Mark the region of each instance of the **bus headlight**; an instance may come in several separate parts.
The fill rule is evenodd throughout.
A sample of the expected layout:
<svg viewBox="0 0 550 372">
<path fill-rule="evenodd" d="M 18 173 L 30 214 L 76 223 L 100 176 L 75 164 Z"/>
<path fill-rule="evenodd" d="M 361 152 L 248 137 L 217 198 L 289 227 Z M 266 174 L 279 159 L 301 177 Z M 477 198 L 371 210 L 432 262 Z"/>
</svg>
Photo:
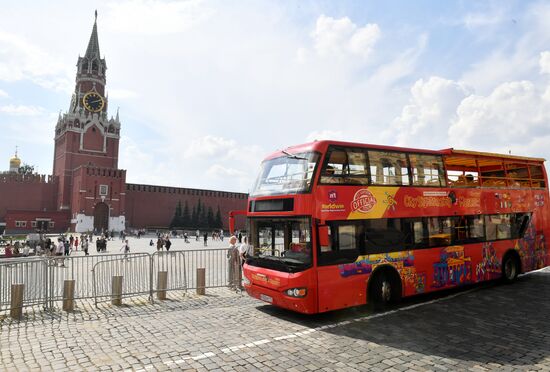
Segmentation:
<svg viewBox="0 0 550 372">
<path fill-rule="evenodd" d="M 245 276 L 243 276 L 242 280 L 242 284 L 244 285 L 248 285 L 247 286 L 251 284 L 250 280 Z"/>
<path fill-rule="evenodd" d="M 288 296 L 298 298 L 302 298 L 306 296 L 307 294 L 307 289 L 305 288 L 292 288 L 286 290 L 285 293 Z"/>
</svg>

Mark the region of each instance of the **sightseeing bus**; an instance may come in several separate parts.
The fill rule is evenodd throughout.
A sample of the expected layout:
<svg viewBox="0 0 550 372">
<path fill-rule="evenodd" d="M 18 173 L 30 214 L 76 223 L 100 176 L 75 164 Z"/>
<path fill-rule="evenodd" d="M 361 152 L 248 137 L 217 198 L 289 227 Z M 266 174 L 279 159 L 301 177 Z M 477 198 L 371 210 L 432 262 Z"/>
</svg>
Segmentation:
<svg viewBox="0 0 550 372">
<path fill-rule="evenodd" d="M 243 284 L 249 295 L 271 304 L 298 312 L 311 314 L 371 303 L 381 306 L 389 305 L 404 297 L 499 278 L 511 282 L 520 274 L 550 265 L 550 255 L 546 240 L 550 233 L 549 221 L 548 188 L 544 159 L 451 149 L 437 151 L 332 141 L 316 141 L 273 153 L 263 161 L 257 180 L 248 200 L 247 223 L 249 254 L 243 267 Z"/>
</svg>

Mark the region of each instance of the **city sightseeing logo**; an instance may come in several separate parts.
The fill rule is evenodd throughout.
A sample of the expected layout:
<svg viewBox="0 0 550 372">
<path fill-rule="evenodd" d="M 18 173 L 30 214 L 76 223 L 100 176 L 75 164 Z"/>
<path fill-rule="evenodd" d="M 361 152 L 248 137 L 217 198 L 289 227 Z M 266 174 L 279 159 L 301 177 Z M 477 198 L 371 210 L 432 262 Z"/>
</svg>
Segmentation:
<svg viewBox="0 0 550 372">
<path fill-rule="evenodd" d="M 337 192 L 334 190 L 330 190 L 328 193 L 328 197 L 329 201 L 334 203 L 338 198 Z"/>
<path fill-rule="evenodd" d="M 359 189 L 355 194 L 351 203 L 351 207 L 353 211 L 355 211 L 363 213 L 367 213 L 371 211 L 375 205 L 376 205 L 377 201 L 373 194 L 367 189 Z"/>
</svg>

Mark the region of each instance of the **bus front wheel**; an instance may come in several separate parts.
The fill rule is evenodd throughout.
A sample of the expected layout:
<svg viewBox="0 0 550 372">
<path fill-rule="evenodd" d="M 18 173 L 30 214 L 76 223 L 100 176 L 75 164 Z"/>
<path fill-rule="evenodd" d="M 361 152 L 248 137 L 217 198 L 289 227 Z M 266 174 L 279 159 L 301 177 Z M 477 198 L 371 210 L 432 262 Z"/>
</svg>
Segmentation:
<svg viewBox="0 0 550 372">
<path fill-rule="evenodd" d="M 502 276 L 503 280 L 507 283 L 511 283 L 516 279 L 519 274 L 520 269 L 519 262 L 518 258 L 513 254 L 508 254 L 503 258 L 502 269 Z"/>
<path fill-rule="evenodd" d="M 376 309 L 382 309 L 390 305 L 396 304 L 401 298 L 401 281 L 399 275 L 393 270 L 389 269 L 385 269 L 375 273 L 375 275 L 371 280 L 369 287 L 369 291 L 368 295 L 369 301 Z"/>
</svg>

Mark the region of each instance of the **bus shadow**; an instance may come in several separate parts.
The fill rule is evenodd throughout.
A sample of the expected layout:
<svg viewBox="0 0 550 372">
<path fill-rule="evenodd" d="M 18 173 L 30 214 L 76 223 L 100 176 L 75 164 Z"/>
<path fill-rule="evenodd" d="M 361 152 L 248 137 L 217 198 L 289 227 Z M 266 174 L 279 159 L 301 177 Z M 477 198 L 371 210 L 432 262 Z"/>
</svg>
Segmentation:
<svg viewBox="0 0 550 372">
<path fill-rule="evenodd" d="M 463 362 L 490 363 L 519 366 L 536 364 L 550 355 L 550 323 L 547 318 L 550 313 L 550 271 L 541 271 L 522 276 L 512 285 L 489 283 L 473 286 L 474 291 L 450 290 L 437 293 L 417 296 L 405 300 L 395 311 L 375 312 L 366 306 L 310 316 L 265 306 L 260 310 L 282 319 L 312 328 L 323 327 L 318 331 L 352 338 L 415 354 L 419 359 L 424 355 L 455 359 Z M 365 346 L 365 353 L 371 352 L 369 344 Z"/>
</svg>

